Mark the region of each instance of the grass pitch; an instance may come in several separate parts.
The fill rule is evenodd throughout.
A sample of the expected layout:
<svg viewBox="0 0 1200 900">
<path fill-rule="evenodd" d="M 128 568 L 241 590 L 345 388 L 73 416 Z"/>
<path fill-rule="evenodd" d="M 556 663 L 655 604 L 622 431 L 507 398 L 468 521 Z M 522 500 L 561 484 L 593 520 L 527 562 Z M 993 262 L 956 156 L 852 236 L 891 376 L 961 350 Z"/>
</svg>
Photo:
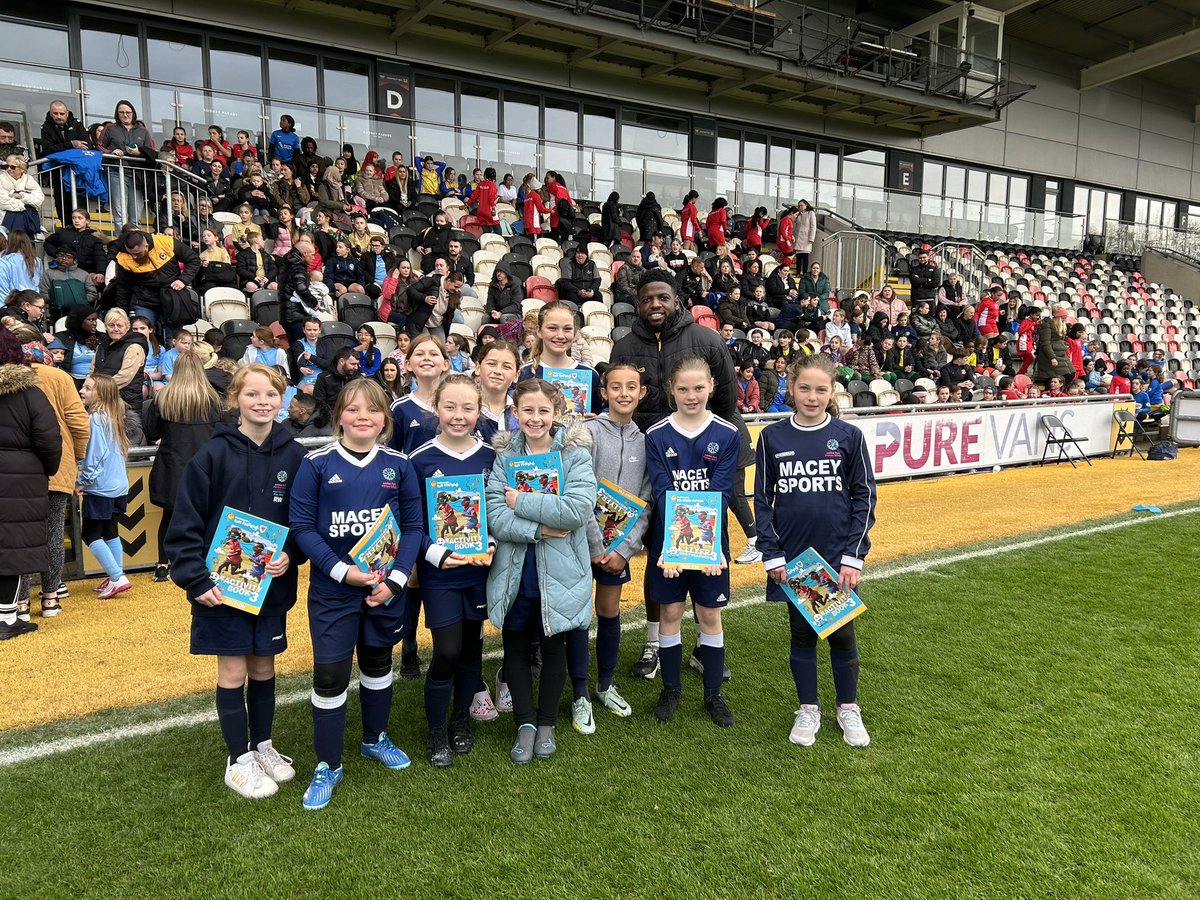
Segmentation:
<svg viewBox="0 0 1200 900">
<path fill-rule="evenodd" d="M 823 723 L 815 748 L 795 748 L 786 741 L 796 700 L 787 665 L 786 610 L 776 605 L 750 605 L 727 613 L 725 628 L 734 678 L 726 693 L 739 722 L 730 732 L 716 729 L 703 713 L 698 676 L 685 674 L 685 699 L 674 724 L 659 727 L 648 715 L 659 686 L 627 676 L 640 648 L 641 631 L 626 633 L 617 680 L 636 713 L 625 721 L 597 709 L 598 733 L 585 739 L 560 722 L 558 757 L 519 768 L 508 761 L 512 717 L 477 727 L 477 748 L 445 772 L 425 764 L 420 683 L 398 682 L 390 734 L 415 760 L 409 771 L 389 772 L 357 756 L 357 701 L 351 696 L 345 778 L 326 811 L 305 813 L 299 799 L 314 763 L 308 705 L 298 702 L 279 708 L 274 743 L 297 760 L 298 778 L 269 801 L 242 801 L 221 784 L 224 749 L 215 723 L 178 729 L 3 768 L 0 799 L 7 850 L 0 896 L 365 896 L 387 893 L 421 897 L 1194 897 L 1200 874 L 1196 764 L 1200 658 L 1194 603 L 1200 533 L 1194 513 L 1158 525 L 1154 522 L 863 583 L 869 612 L 858 620 L 862 661 L 861 701 L 873 744 L 856 752 L 843 743 L 834 720 L 827 652 L 821 648 Z M 0 736 L 0 749 L 146 717 L 211 708 L 211 694 Z M 26 690 L 56 691 L 52 668 L 30 675 Z M 303 677 L 280 683 L 280 694 L 304 687 Z"/>
</svg>

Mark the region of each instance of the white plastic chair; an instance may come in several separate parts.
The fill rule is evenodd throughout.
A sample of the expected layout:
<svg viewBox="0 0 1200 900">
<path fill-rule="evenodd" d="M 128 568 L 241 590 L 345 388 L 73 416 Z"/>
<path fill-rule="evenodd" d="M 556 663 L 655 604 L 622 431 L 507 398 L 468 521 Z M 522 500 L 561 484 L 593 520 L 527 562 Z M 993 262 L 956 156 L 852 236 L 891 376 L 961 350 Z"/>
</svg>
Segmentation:
<svg viewBox="0 0 1200 900">
<path fill-rule="evenodd" d="M 224 322 L 235 319 L 251 319 L 250 305 L 245 296 L 240 290 L 230 287 L 214 287 L 205 292 L 203 305 L 206 318 L 218 327 Z"/>
</svg>

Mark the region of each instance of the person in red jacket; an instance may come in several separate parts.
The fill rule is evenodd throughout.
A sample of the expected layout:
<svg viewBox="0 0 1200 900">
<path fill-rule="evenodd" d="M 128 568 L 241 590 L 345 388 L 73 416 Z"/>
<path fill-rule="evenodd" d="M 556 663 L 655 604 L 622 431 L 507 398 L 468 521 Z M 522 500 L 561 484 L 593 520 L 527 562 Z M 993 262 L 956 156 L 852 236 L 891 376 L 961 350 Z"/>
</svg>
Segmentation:
<svg viewBox="0 0 1200 900">
<path fill-rule="evenodd" d="M 543 228 L 552 212 L 552 208 L 543 197 L 540 190 L 532 189 L 527 192 L 523 207 L 524 232 L 528 237 L 535 238 L 542 234 Z"/>
<path fill-rule="evenodd" d="M 1068 348 L 1068 357 L 1074 367 L 1076 379 L 1086 380 L 1086 374 L 1083 356 L 1083 340 L 1085 329 L 1081 323 L 1077 322 L 1068 328 L 1066 335 L 1066 341 Z"/>
<path fill-rule="evenodd" d="M 569 231 L 560 220 L 559 211 L 559 203 L 564 201 L 573 208 L 574 202 L 568 190 L 562 183 L 561 176 L 553 170 L 548 170 L 545 177 L 545 190 L 548 195 L 550 207 L 549 220 L 550 230 L 555 238 L 561 242 L 570 236 Z"/>
<path fill-rule="evenodd" d="M 706 219 L 705 226 L 707 238 L 710 245 L 715 249 L 726 244 L 726 236 L 728 217 L 728 201 L 723 197 L 718 197 L 713 201 L 712 208 Z"/>
<path fill-rule="evenodd" d="M 218 125 L 211 125 L 208 129 L 209 138 L 196 142 L 197 154 L 205 145 L 212 146 L 215 158 L 222 161 L 224 168 L 228 169 L 231 161 L 232 149 L 225 139 L 223 130 Z"/>
<path fill-rule="evenodd" d="M 746 221 L 744 246 L 749 249 L 760 250 L 762 246 L 764 233 L 770 222 L 766 207 L 759 207 L 754 210 L 753 215 Z"/>
<path fill-rule="evenodd" d="M 500 223 L 496 215 L 496 206 L 498 191 L 496 180 L 496 172 L 493 167 L 489 167 L 484 170 L 483 179 L 472 192 L 467 206 L 473 210 L 478 221 L 484 232 L 500 234 Z"/>
<path fill-rule="evenodd" d="M 681 211 L 680 238 L 684 249 L 697 251 L 697 243 L 702 230 L 696 203 L 698 196 L 697 191 L 689 191 L 685 196 Z"/>
<path fill-rule="evenodd" d="M 988 293 L 982 296 L 976 308 L 975 319 L 980 335 L 988 340 L 990 345 L 999 334 L 997 322 L 1001 303 L 1004 303 L 1004 288 L 999 285 L 993 285 Z"/>
<path fill-rule="evenodd" d="M 192 146 L 187 140 L 186 131 L 181 127 L 174 127 L 172 139 L 165 142 L 162 148 L 164 152 L 170 150 L 175 152 L 177 165 L 182 168 L 190 169 L 195 156 L 195 152 Z"/>
<path fill-rule="evenodd" d="M 785 262 L 791 265 L 793 261 L 792 257 L 795 251 L 795 242 L 794 235 L 796 207 L 790 205 L 781 212 L 778 222 L 776 243 L 779 254 L 779 259 L 781 263 Z"/>
<path fill-rule="evenodd" d="M 1027 310 L 1026 316 L 1021 321 L 1018 331 L 1018 345 L 1017 349 L 1021 364 L 1017 374 L 1026 374 L 1033 365 L 1036 357 L 1036 338 L 1041 312 L 1040 308 L 1031 306 Z"/>
</svg>

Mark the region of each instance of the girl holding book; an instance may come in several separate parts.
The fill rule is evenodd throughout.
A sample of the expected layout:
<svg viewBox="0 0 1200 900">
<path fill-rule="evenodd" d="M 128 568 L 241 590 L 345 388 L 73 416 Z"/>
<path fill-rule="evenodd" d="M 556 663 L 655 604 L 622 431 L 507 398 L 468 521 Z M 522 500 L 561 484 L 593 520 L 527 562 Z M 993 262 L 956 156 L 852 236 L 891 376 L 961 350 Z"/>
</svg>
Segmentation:
<svg viewBox="0 0 1200 900">
<path fill-rule="evenodd" d="M 82 538 L 108 576 L 96 589 L 100 599 L 110 599 L 132 588 L 123 568 L 123 549 L 118 533 L 117 517 L 125 512 L 128 492 L 126 461 L 129 446 L 125 425 L 125 407 L 115 380 L 108 375 L 94 373 L 87 376 L 80 391 L 80 397 L 90 416 L 90 436 L 85 456 L 80 465 L 76 492 L 82 495 Z"/>
<path fill-rule="evenodd" d="M 874 523 L 876 494 L 874 476 L 862 432 L 839 421 L 835 393 L 836 364 L 820 354 L 798 359 L 791 368 L 790 385 L 795 413 L 786 419 L 772 424 L 762 430 L 756 450 L 755 506 L 758 541 L 768 578 L 766 596 L 769 601 L 784 601 L 788 608 L 791 637 L 790 665 L 800 704 L 788 740 L 799 746 L 812 746 L 821 723 L 817 684 L 817 634 L 782 589 L 787 562 L 812 547 L 838 572 L 838 590 L 855 590 L 870 546 L 869 532 Z M 865 747 L 870 742 L 857 701 L 859 663 L 853 620 L 828 636 L 837 708 L 836 718 L 846 742 L 854 747 Z"/>
<path fill-rule="evenodd" d="M 646 463 L 652 487 L 653 513 L 651 519 L 646 592 L 661 604 L 660 661 L 663 687 L 653 713 L 660 723 L 670 722 L 682 698 L 682 649 L 680 627 L 686 601 L 690 593 L 700 630 L 696 650 L 703 667 L 704 705 L 715 724 L 730 728 L 735 720 L 721 692 L 724 665 L 724 642 L 720 610 L 728 603 L 729 592 L 727 514 L 736 479 L 741 440 L 736 427 L 706 409 L 715 384 L 707 360 L 689 355 L 675 362 L 667 382 L 675 412 L 649 429 L 646 435 Z M 718 494 L 721 512 L 719 538 L 720 562 L 697 570 L 666 564 L 663 554 L 667 524 L 666 496 L 669 491 L 694 491 Z"/>
<path fill-rule="evenodd" d="M 591 457 L 597 481 L 604 479 L 634 497 L 647 498 L 652 493 L 645 460 L 645 437 L 633 420 L 634 414 L 646 391 L 637 368 L 627 363 L 615 363 L 604 372 L 602 390 L 608 411 L 584 423 L 592 438 Z M 629 533 L 609 549 L 594 516 L 586 524 L 593 579 L 596 585 L 595 600 L 597 619 L 596 657 L 598 674 L 596 699 L 615 716 L 626 717 L 632 715 L 632 708 L 617 690 L 614 681 L 620 638 L 620 602 L 623 585 L 631 580 L 627 561 L 640 550 L 649 521 L 649 510 L 644 510 Z M 588 692 L 589 645 L 587 627 L 567 632 L 568 667 L 573 687 L 572 725 L 580 734 L 592 734 L 595 728 Z"/>
<path fill-rule="evenodd" d="M 584 414 L 597 414 L 601 410 L 600 379 L 595 369 L 573 359 L 570 354 L 576 335 L 576 321 L 574 311 L 564 303 L 555 301 L 546 304 L 538 310 L 536 336 L 532 351 L 530 362 L 520 370 L 519 380 L 535 377 L 543 378 L 557 384 L 559 379 L 553 370 L 578 370 L 589 374 L 589 399 Z M 573 414 L 573 410 L 567 409 L 566 414 Z"/>
<path fill-rule="evenodd" d="M 432 657 L 425 681 L 425 708 L 429 729 L 426 758 L 437 769 L 451 766 L 455 754 L 470 753 L 475 741 L 470 719 L 493 720 L 498 715 L 485 687 L 480 691 L 483 644 L 483 623 L 487 615 L 486 581 L 490 555 L 469 555 L 452 550 L 430 533 L 425 539 L 418 572 L 427 625 L 433 637 Z M 491 471 L 495 458 L 494 450 L 475 435 L 482 398 L 480 388 L 470 376 L 452 373 L 443 380 L 434 395 L 440 433 L 408 455 L 422 491 L 425 510 L 438 510 L 440 501 L 426 480 L 433 477 L 482 476 Z M 468 525 L 479 528 L 479 514 L 474 504 L 465 507 L 441 503 L 459 533 Z M 447 730 L 447 710 L 453 694 L 453 709 Z M 482 504 L 483 496 L 474 499 Z"/>
<path fill-rule="evenodd" d="M 366 378 L 347 383 L 338 396 L 331 419 L 337 441 L 306 456 L 296 476 L 290 514 L 292 536 L 303 553 L 312 561 L 308 608 L 314 659 L 312 709 L 317 767 L 303 798 L 304 809 L 319 810 L 330 802 L 334 788 L 341 781 L 347 695 L 352 664 L 357 653 L 362 721 L 361 755 L 392 769 L 407 768 L 411 760 L 386 734 L 392 703 L 392 649 L 405 627 L 405 589 L 422 542 L 423 525 L 418 481 L 405 455 L 387 446 L 391 428 L 386 395 L 379 385 Z M 354 559 L 355 547 L 390 510 L 401 533 L 394 560 L 384 569 L 382 580 Z"/>
<path fill-rule="evenodd" d="M 406 357 L 406 367 L 411 379 L 411 392 L 391 404 L 392 432 L 389 447 L 407 454 L 436 436 L 439 426 L 438 416 L 434 408 L 436 389 L 449 368 L 449 356 L 442 342 L 432 335 L 422 334 L 410 340 Z M 421 665 L 416 642 L 421 603 L 418 588 L 415 586 L 408 591 L 406 627 L 401 647 L 401 678 L 420 678 Z"/>
<path fill-rule="evenodd" d="M 237 413 L 237 423 L 217 422 L 210 439 L 194 453 L 182 473 L 164 543 L 171 579 L 184 590 L 191 607 L 191 654 L 217 656 L 216 706 L 219 725 L 228 748 L 224 783 L 242 797 L 254 799 L 275 795 L 278 783 L 290 781 L 295 775 L 291 760 L 273 748 L 272 734 L 276 697 L 274 657 L 287 649 L 286 616 L 296 599 L 298 566 L 304 561 L 292 538 L 261 568 L 273 577 L 257 615 L 226 605 L 206 561 L 226 507 L 284 526 L 288 524 L 290 497 L 304 451 L 286 426 L 275 422 L 287 383 L 275 368 L 252 364 L 236 371 L 227 393 L 229 406 Z M 180 365 L 181 376 L 193 362 Z"/>
<path fill-rule="evenodd" d="M 497 340 L 483 346 L 474 373 L 478 380 L 482 394 L 482 398 L 478 426 L 480 436 L 488 442 L 498 430 L 516 430 L 517 424 L 509 403 L 509 392 L 517 378 L 520 366 L 519 350 L 514 344 L 501 340 Z"/>
<path fill-rule="evenodd" d="M 504 666 L 511 694 L 518 734 L 509 754 L 516 764 L 526 764 L 533 758 L 549 759 L 556 751 L 555 725 L 559 702 L 566 677 L 565 633 L 591 623 L 591 583 L 582 576 L 589 564 L 586 528 L 596 503 L 596 483 L 590 454 L 591 436 L 580 424 L 567 429 L 554 423 L 564 406 L 560 389 L 537 377 L 519 382 L 513 394 L 519 432 L 500 431 L 492 442 L 498 454 L 486 486 L 486 516 L 496 549 L 487 584 L 488 612 L 492 623 L 503 630 Z M 563 475 L 559 494 L 519 493 L 511 484 L 508 463 L 526 455 L 559 453 Z M 536 711 L 534 703 L 531 643 L 541 638 L 542 664 Z"/>
</svg>

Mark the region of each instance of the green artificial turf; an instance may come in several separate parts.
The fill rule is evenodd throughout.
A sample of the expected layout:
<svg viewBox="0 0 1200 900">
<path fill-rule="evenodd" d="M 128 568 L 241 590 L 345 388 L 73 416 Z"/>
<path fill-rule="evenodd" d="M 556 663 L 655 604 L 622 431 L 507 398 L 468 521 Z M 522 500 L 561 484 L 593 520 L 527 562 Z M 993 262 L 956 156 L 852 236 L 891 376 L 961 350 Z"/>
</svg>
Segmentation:
<svg viewBox="0 0 1200 900">
<path fill-rule="evenodd" d="M 267 801 L 243 801 L 221 784 L 224 749 L 214 723 L 5 767 L 0 787 L 5 852 L 0 896 L 144 896 L 679 897 L 1195 897 L 1200 883 L 1200 793 L 1195 785 L 1200 656 L 1188 560 L 1200 557 L 1200 536 L 1190 515 L 1173 524 L 1169 558 L 1185 572 L 1162 578 L 1145 568 L 1163 536 L 1153 523 L 865 584 L 869 612 L 857 621 L 862 659 L 861 701 L 873 744 L 856 752 L 843 743 L 834 719 L 827 651 L 821 647 L 823 725 L 814 748 L 794 748 L 786 740 L 796 702 L 787 662 L 786 611 L 773 604 L 730 610 L 725 623 L 733 680 L 726 692 L 739 723 L 729 732 L 715 728 L 702 710 L 699 677 L 685 673 L 685 700 L 674 723 L 660 727 L 648 716 L 659 687 L 626 674 L 640 651 L 640 631 L 626 633 L 617 680 L 636 716 L 621 721 L 597 707 L 598 733 L 585 739 L 571 731 L 565 705 L 556 759 L 519 768 L 508 762 L 512 718 L 477 727 L 477 749 L 445 772 L 427 766 L 420 683 L 398 681 L 390 734 L 415 760 L 409 771 L 389 772 L 357 756 L 358 700 L 350 698 L 346 776 L 326 811 L 305 813 L 299 800 L 313 765 L 309 709 L 303 702 L 280 707 L 274 743 L 297 760 L 298 778 Z M 211 702 L 202 696 L 174 703 L 167 712 L 204 710 Z M 91 727 L 111 727 L 137 714 L 94 716 Z M 55 730 L 8 735 L 5 744 Z"/>
</svg>

